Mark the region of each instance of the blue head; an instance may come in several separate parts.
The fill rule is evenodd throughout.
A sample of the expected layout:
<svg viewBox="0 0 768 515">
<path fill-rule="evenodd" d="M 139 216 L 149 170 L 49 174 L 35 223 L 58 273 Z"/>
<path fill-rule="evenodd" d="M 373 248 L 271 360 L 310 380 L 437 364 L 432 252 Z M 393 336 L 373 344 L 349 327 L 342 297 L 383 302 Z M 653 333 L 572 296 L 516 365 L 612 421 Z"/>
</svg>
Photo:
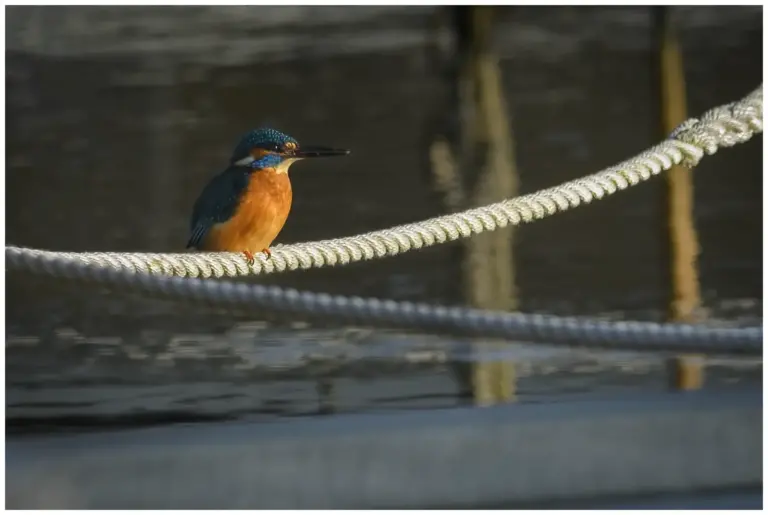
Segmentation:
<svg viewBox="0 0 768 515">
<path fill-rule="evenodd" d="M 234 166 L 245 166 L 255 169 L 273 168 L 280 172 L 286 172 L 291 164 L 297 160 L 312 157 L 336 156 L 349 154 L 349 150 L 335 149 L 323 147 L 301 147 L 295 139 L 283 133 L 271 128 L 260 128 L 249 132 L 243 136 L 235 148 L 230 159 L 230 164 Z"/>
</svg>

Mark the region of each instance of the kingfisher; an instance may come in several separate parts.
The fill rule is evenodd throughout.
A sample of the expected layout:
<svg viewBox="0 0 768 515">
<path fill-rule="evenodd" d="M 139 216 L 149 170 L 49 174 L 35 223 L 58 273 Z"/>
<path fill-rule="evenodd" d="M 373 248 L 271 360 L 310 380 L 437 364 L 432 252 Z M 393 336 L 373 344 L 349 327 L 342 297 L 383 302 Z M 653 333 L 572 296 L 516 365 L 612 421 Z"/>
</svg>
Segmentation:
<svg viewBox="0 0 768 515">
<path fill-rule="evenodd" d="M 268 259 L 271 255 L 269 248 L 284 226 L 292 205 L 292 190 L 288 172 L 291 165 L 300 159 L 348 155 L 350 150 L 312 146 L 302 146 L 293 138 L 277 130 L 269 128 L 261 128 L 250 131 L 243 136 L 233 151 L 227 168 L 210 180 L 194 204 L 187 247 L 194 250 L 236 252 L 244 254 L 249 264 L 254 264 L 254 253 L 263 252 Z"/>
</svg>

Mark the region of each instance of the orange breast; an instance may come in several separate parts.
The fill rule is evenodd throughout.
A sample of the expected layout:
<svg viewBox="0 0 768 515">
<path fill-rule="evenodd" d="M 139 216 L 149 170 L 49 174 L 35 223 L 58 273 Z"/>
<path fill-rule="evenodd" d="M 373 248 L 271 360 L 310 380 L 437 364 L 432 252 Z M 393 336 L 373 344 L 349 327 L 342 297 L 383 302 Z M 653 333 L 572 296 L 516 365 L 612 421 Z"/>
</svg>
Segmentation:
<svg viewBox="0 0 768 515">
<path fill-rule="evenodd" d="M 283 228 L 292 205 L 292 189 L 287 173 L 278 173 L 273 169 L 267 169 L 252 173 L 248 186 L 233 217 L 227 222 L 214 225 L 205 237 L 204 250 L 238 252 L 246 251 L 256 253 L 268 248 Z"/>
</svg>

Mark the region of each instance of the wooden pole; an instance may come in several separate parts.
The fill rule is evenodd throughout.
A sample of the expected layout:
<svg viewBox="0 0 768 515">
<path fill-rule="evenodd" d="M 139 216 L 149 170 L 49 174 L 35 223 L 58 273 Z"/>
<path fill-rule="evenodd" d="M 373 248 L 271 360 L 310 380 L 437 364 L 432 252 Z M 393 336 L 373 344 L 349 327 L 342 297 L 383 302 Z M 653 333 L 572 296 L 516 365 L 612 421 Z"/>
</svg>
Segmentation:
<svg viewBox="0 0 768 515">
<path fill-rule="evenodd" d="M 697 264 L 699 248 L 693 217 L 693 170 L 675 165 L 667 174 L 667 210 L 672 292 L 672 296 L 669 317 L 672 322 L 695 322 L 700 314 L 701 302 Z M 654 7 L 654 19 L 659 45 L 659 63 L 661 88 L 662 129 L 665 137 L 687 118 L 687 112 L 684 72 L 681 51 L 669 14 L 669 9 L 665 7 Z M 704 380 L 703 366 L 698 356 L 681 356 L 669 362 L 671 386 L 676 389 L 693 390 L 701 388 Z"/>
<path fill-rule="evenodd" d="M 458 44 L 459 64 L 456 75 L 458 111 L 461 129 L 457 149 L 458 159 L 454 159 L 447 142 L 435 141 L 431 149 L 432 168 L 436 187 L 442 190 L 448 210 L 463 209 L 515 196 L 518 190 L 513 141 L 498 63 L 491 49 L 493 7 L 469 6 L 454 10 Z M 463 273 L 464 289 L 468 304 L 481 309 L 513 310 L 518 306 L 514 275 L 512 227 L 474 236 L 464 243 Z M 471 367 L 457 367 L 460 384 L 470 387 L 476 404 L 487 405 L 515 400 L 514 365 L 510 362 L 497 361 L 487 362 L 472 362 Z M 477 351 L 490 350 L 498 346 L 498 341 L 475 342 Z"/>
</svg>

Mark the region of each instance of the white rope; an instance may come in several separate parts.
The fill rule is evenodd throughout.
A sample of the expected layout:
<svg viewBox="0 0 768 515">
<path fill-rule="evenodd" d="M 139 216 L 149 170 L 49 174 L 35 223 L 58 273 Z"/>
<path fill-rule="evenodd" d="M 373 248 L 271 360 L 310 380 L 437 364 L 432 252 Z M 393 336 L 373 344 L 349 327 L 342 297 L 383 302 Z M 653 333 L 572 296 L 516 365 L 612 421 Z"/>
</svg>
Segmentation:
<svg viewBox="0 0 768 515">
<path fill-rule="evenodd" d="M 116 270 L 187 277 L 233 277 L 348 264 L 356 261 L 387 257 L 511 225 L 517 225 L 546 217 L 612 194 L 648 179 L 678 164 L 694 167 L 705 154 L 713 154 L 720 148 L 747 141 L 756 133 L 762 132 L 762 86 L 740 101 L 711 109 L 699 119 L 692 118 L 683 123 L 667 140 L 624 162 L 595 174 L 531 194 L 470 210 L 355 236 L 274 247 L 269 259 L 259 253 L 253 265 L 249 267 L 243 255 L 236 253 L 184 253 L 180 254 L 57 252 L 10 246 L 6 246 L 6 259 L 12 268 L 22 268 L 39 273 L 56 274 L 61 263 L 80 263 L 94 270 L 105 267 Z"/>
<path fill-rule="evenodd" d="M 298 290 L 220 280 L 155 276 L 105 268 L 94 268 L 74 262 L 61 262 L 56 271 L 60 277 L 111 287 L 118 292 L 137 291 L 159 298 L 178 300 L 193 304 L 225 307 L 230 314 L 243 313 L 253 317 L 270 312 L 294 314 L 326 321 L 330 319 L 355 324 L 415 330 L 432 333 L 469 335 L 477 337 L 504 338 L 532 343 L 608 349 L 737 355 L 762 355 L 762 327 L 735 328 L 713 327 L 685 324 L 661 324 L 646 322 L 611 322 L 586 319 L 489 311 L 366 298 L 337 296 L 321 293 L 302 292 Z"/>
<path fill-rule="evenodd" d="M 9 268 L 112 287 L 120 292 L 138 291 L 160 297 L 200 304 L 226 305 L 234 311 L 253 315 L 259 311 L 290 313 L 391 327 L 514 339 L 565 345 L 633 350 L 762 355 L 762 327 L 725 328 L 680 324 L 661 324 L 637 322 L 611 322 L 444 307 L 387 300 L 352 298 L 224 281 L 200 280 L 194 276 L 215 277 L 243 275 L 249 273 L 244 259 L 238 255 L 224 254 L 63 253 L 16 247 L 6 247 L 6 264 Z M 597 174 L 556 187 L 481 208 L 353 237 L 277 247 L 270 260 L 258 259 L 250 272 L 255 274 L 341 264 L 392 255 L 501 227 L 541 218 L 619 191 L 670 168 L 674 164 L 696 165 L 704 154 L 713 154 L 718 148 L 746 141 L 762 130 L 762 91 L 762 87 L 740 101 L 711 110 L 700 119 L 689 119 L 664 142 L 632 159 Z"/>
</svg>

